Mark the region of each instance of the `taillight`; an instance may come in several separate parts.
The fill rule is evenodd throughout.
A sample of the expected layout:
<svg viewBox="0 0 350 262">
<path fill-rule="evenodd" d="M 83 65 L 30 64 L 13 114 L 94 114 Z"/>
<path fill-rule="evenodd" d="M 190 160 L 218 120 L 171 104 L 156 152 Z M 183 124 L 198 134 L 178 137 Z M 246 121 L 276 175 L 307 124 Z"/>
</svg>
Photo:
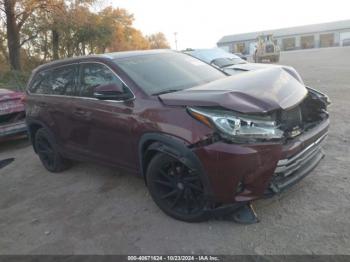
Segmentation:
<svg viewBox="0 0 350 262">
<path fill-rule="evenodd" d="M 27 99 L 27 97 L 25 93 L 21 98 L 20 100 L 22 103 L 26 103 Z"/>
</svg>

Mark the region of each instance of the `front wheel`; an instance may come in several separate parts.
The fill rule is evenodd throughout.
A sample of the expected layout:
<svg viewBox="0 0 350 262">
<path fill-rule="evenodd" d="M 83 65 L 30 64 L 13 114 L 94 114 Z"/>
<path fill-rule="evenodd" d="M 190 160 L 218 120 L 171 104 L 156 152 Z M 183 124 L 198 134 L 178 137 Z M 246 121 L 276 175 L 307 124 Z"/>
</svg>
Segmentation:
<svg viewBox="0 0 350 262">
<path fill-rule="evenodd" d="M 147 170 L 147 183 L 149 191 L 154 201 L 163 212 L 176 219 L 189 222 L 197 222 L 206 220 L 207 218 L 205 210 L 206 204 L 203 183 L 199 174 L 192 170 L 176 159 L 164 154 L 160 153 L 153 157 Z"/>
<path fill-rule="evenodd" d="M 42 163 L 47 170 L 51 172 L 60 172 L 66 169 L 70 166 L 70 161 L 62 157 L 58 151 L 56 143 L 54 137 L 47 131 L 43 127 L 36 132 L 35 137 L 35 148 L 38 155 Z"/>
</svg>

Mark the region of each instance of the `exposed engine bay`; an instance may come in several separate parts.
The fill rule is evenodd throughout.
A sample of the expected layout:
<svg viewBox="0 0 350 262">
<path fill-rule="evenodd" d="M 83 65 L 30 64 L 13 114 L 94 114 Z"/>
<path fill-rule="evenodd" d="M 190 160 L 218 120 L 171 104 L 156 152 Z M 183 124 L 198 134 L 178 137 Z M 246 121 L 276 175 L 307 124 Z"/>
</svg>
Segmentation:
<svg viewBox="0 0 350 262">
<path fill-rule="evenodd" d="M 321 93 L 308 87 L 308 93 L 305 99 L 299 104 L 297 106 L 287 110 L 282 110 L 278 113 L 277 120 L 281 129 L 285 132 L 285 136 L 288 138 L 292 138 L 302 133 L 307 131 L 315 126 L 324 120 L 328 118 L 327 106 L 330 104 L 328 97 Z"/>
</svg>

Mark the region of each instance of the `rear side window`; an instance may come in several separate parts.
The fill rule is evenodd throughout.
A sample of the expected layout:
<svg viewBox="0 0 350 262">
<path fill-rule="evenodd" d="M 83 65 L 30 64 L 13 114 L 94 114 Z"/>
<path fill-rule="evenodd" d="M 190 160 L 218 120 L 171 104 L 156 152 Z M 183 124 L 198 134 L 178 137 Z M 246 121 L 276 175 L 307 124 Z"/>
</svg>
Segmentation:
<svg viewBox="0 0 350 262">
<path fill-rule="evenodd" d="M 35 76 L 33 81 L 30 87 L 29 88 L 30 93 L 41 94 L 49 94 L 51 89 L 50 82 L 51 71 L 45 71 L 39 73 Z"/>
<path fill-rule="evenodd" d="M 75 65 L 70 65 L 68 66 L 64 66 L 42 72 L 37 75 L 34 80 L 33 83 L 29 89 L 30 93 L 40 94 L 63 95 L 74 95 L 75 93 L 76 84 L 77 66 Z"/>
<path fill-rule="evenodd" d="M 66 66 L 57 68 L 52 71 L 51 90 L 51 94 L 58 95 L 74 95 L 75 91 L 76 81 L 75 82 L 77 71 L 77 66 L 75 65 L 69 65 L 71 66 Z"/>
</svg>

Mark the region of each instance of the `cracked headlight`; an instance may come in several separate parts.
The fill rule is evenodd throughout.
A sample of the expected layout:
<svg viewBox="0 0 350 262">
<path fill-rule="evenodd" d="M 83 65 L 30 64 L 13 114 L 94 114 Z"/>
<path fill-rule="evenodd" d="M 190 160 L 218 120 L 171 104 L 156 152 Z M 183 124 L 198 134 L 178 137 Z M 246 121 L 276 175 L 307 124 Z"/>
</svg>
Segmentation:
<svg viewBox="0 0 350 262">
<path fill-rule="evenodd" d="M 223 137 L 236 142 L 244 142 L 264 140 L 282 139 L 284 132 L 278 128 L 275 121 L 271 117 L 247 116 L 228 111 L 197 108 L 188 108 L 189 113 L 196 119 L 200 121 L 206 125 L 219 131 L 219 132 Z"/>
</svg>

